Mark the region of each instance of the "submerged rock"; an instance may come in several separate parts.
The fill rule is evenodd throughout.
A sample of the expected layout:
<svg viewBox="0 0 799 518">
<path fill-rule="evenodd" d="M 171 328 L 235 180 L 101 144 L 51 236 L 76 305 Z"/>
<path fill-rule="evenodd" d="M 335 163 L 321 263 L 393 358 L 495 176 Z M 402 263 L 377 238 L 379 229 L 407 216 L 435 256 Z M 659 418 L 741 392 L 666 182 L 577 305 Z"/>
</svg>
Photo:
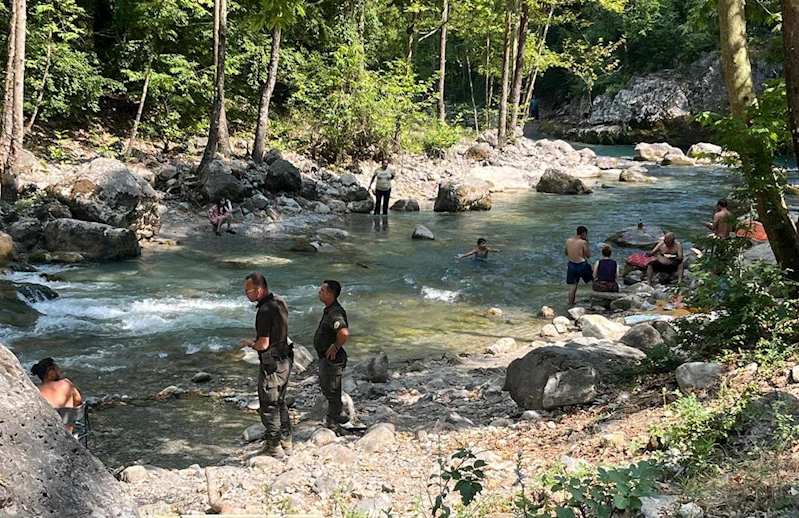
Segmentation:
<svg viewBox="0 0 799 518">
<path fill-rule="evenodd" d="M 426 226 L 418 225 L 414 231 L 411 237 L 416 240 L 436 240 L 434 235 Z"/>
<path fill-rule="evenodd" d="M 635 226 L 627 227 L 609 237 L 607 241 L 621 246 L 645 249 L 649 250 L 655 246 L 663 237 L 665 230 L 656 226 L 645 225 L 641 230 Z"/>
</svg>

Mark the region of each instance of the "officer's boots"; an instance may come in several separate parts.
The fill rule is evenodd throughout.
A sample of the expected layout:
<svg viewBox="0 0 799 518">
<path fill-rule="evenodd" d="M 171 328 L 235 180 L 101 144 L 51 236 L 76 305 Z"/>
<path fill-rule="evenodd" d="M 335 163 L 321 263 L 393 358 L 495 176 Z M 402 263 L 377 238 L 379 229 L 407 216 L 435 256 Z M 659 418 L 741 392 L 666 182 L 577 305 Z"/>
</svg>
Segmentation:
<svg viewBox="0 0 799 518">
<path fill-rule="evenodd" d="M 267 439 L 266 443 L 262 449 L 262 452 L 267 455 L 273 457 L 277 459 L 283 459 L 286 455 L 281 445 L 280 439 Z"/>
<path fill-rule="evenodd" d="M 338 435 L 344 435 L 344 431 L 340 424 L 338 419 L 330 416 L 325 416 L 323 423 L 323 426 L 333 431 Z"/>
<path fill-rule="evenodd" d="M 281 431 L 280 445 L 285 455 L 290 456 L 293 454 L 293 440 L 291 430 L 287 431 Z"/>
</svg>

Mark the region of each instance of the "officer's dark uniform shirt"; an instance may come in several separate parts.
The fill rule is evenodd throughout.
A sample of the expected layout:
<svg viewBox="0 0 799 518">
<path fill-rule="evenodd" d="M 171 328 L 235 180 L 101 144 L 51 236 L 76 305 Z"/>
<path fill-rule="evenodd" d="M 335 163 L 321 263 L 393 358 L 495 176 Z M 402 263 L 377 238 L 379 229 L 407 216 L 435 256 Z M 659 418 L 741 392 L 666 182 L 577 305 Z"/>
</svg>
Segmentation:
<svg viewBox="0 0 799 518">
<path fill-rule="evenodd" d="M 290 351 L 288 344 L 288 310 L 286 302 L 280 297 L 271 293 L 258 302 L 256 306 L 258 309 L 256 317 L 255 325 L 257 337 L 269 337 L 269 348 L 265 351 L 258 351 L 260 359 L 262 354 L 269 352 L 274 357 L 280 357 L 288 355 Z"/>
<path fill-rule="evenodd" d="M 329 349 L 330 345 L 335 343 L 338 331 L 344 328 L 348 328 L 347 316 L 345 311 L 336 300 L 330 306 L 326 307 L 314 337 L 314 346 L 319 358 L 324 358 L 327 350 Z"/>
</svg>

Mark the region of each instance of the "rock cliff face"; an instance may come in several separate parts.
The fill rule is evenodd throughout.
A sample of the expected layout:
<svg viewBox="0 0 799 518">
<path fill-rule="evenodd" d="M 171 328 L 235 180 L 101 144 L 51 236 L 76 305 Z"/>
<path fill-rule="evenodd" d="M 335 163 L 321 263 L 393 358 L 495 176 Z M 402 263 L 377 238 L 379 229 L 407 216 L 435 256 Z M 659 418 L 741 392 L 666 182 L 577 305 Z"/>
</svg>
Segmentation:
<svg viewBox="0 0 799 518">
<path fill-rule="evenodd" d="M 133 500 L 99 461 L 67 432 L 56 413 L 40 395 L 15 356 L 6 348 L 0 344 L 0 450 L 0 477 L 0 516 L 50 517 L 79 516 L 102 518 L 123 518 L 139 516 Z"/>
<path fill-rule="evenodd" d="M 646 141 L 666 140 L 674 145 L 687 146 L 701 139 L 703 132 L 693 120 L 696 115 L 705 111 L 728 111 L 727 95 L 722 75 L 721 60 L 719 53 L 707 53 L 683 70 L 666 70 L 643 77 L 633 77 L 621 91 L 602 94 L 594 100 L 590 115 L 583 114 L 571 107 L 560 110 L 553 119 L 542 124 L 542 129 L 554 135 L 580 141 L 613 144 Z M 782 66 L 759 62 L 752 65 L 755 84 L 760 85 L 780 75 Z"/>
</svg>

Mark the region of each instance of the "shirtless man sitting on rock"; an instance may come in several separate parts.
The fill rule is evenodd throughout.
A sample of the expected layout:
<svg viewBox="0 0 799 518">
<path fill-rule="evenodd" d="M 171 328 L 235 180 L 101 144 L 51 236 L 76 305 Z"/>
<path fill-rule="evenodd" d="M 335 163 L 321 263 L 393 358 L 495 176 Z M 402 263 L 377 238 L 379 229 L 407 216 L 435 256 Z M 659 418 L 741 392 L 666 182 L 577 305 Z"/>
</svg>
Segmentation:
<svg viewBox="0 0 799 518">
<path fill-rule="evenodd" d="M 568 297 L 569 305 L 573 306 L 575 302 L 577 288 L 580 278 L 585 283 L 591 283 L 593 275 L 591 266 L 587 261 L 590 255 L 589 243 L 587 239 L 587 228 L 583 226 L 578 226 L 576 236 L 567 239 L 564 252 L 568 258 L 567 277 L 567 284 L 569 287 Z"/>
<path fill-rule="evenodd" d="M 705 223 L 705 226 L 709 229 L 713 231 L 715 237 L 724 239 L 728 239 L 733 229 L 733 223 L 735 219 L 731 212 L 727 208 L 728 204 L 726 199 L 719 199 L 714 208 L 714 214 L 712 222 Z"/>
<path fill-rule="evenodd" d="M 31 373 L 38 376 L 41 380 L 39 390 L 41 394 L 54 408 L 65 407 L 77 407 L 81 405 L 83 401 L 79 392 L 69 379 L 61 377 L 60 369 L 56 363 L 52 358 L 46 358 L 41 360 L 31 368 Z M 72 426 L 68 424 L 67 428 L 70 433 L 72 432 Z"/>
<path fill-rule="evenodd" d="M 678 273 L 678 283 L 682 283 L 684 267 L 683 260 L 683 251 L 682 244 L 676 241 L 675 236 L 673 232 L 667 232 L 664 236 L 663 240 L 654 247 L 652 251 L 646 253 L 647 256 L 656 258 L 656 260 L 651 262 L 647 267 L 645 283 L 650 284 L 654 272 L 674 273 Z"/>
</svg>

